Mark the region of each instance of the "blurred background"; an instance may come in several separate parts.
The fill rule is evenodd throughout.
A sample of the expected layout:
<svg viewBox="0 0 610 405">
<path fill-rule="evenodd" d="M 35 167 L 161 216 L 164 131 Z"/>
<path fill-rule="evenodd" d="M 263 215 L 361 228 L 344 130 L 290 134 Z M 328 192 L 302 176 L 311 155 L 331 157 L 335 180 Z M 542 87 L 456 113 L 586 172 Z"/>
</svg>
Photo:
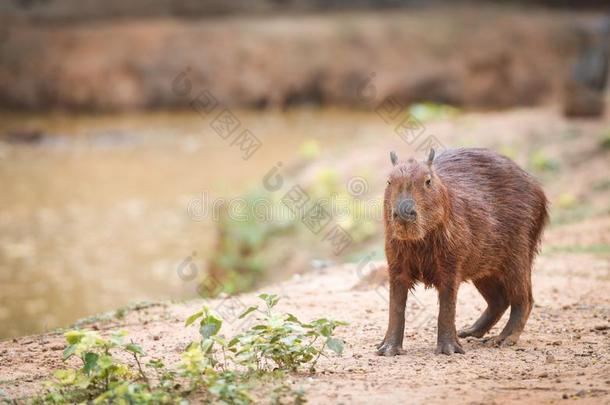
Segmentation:
<svg viewBox="0 0 610 405">
<path fill-rule="evenodd" d="M 569 251 L 610 257 L 610 126 L 606 88 L 610 32 L 605 1 L 482 1 L 316 0 L 204 1 L 182 0 L 8 0 L 0 3 L 0 339 L 71 325 L 80 318 L 107 311 L 110 316 L 121 316 L 121 308 L 141 301 L 178 300 L 243 291 L 337 263 L 369 257 L 383 259 L 381 195 L 389 168 L 389 150 L 396 150 L 399 156 L 422 158 L 429 147 L 482 146 L 492 148 L 512 158 L 542 180 L 552 203 L 552 225 L 545 238 L 543 255 Z M 322 200 L 329 223 L 306 224 L 281 201 L 296 187 L 309 197 L 308 207 Z M 340 244 L 327 234 L 338 225 L 345 235 Z"/>
</svg>

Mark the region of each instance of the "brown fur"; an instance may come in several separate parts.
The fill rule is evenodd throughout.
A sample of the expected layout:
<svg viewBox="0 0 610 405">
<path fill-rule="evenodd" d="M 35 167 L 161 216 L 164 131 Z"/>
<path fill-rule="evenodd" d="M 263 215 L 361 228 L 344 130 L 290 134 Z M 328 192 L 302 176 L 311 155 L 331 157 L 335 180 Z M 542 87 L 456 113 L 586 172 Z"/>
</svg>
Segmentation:
<svg viewBox="0 0 610 405">
<path fill-rule="evenodd" d="M 500 318 L 507 308 L 511 307 L 510 319 L 499 336 L 489 339 L 493 344 L 514 344 L 518 340 L 532 308 L 531 271 L 533 260 L 537 252 L 543 228 L 548 221 L 547 200 L 542 189 L 535 179 L 507 158 L 485 149 L 458 149 L 446 151 L 431 162 L 418 162 L 411 159 L 405 162 L 397 162 L 390 174 L 384 198 L 385 245 L 389 268 L 390 290 L 390 316 L 388 330 L 378 349 L 379 355 L 393 355 L 401 353 L 404 330 L 404 314 L 407 294 L 417 281 L 435 287 L 439 294 L 438 345 L 436 351 L 447 354 L 464 352 L 456 338 L 470 336 L 482 337 Z M 455 329 L 455 303 L 460 282 L 472 281 L 489 305 L 476 324 L 457 333 Z M 392 216 L 398 205 L 406 198 L 413 202 L 416 219 L 406 223 Z M 391 160 L 397 161 L 394 153 Z"/>
</svg>

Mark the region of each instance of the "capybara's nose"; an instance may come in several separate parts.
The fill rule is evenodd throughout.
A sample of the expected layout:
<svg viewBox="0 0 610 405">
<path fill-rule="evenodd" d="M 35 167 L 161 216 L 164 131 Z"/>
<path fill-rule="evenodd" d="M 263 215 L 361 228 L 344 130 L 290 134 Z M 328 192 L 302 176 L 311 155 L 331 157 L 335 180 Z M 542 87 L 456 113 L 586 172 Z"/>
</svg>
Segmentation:
<svg viewBox="0 0 610 405">
<path fill-rule="evenodd" d="M 414 208 L 414 201 L 410 198 L 400 200 L 396 206 L 393 211 L 393 215 L 394 219 L 399 219 L 408 222 L 414 222 L 417 216 L 416 212 Z"/>
</svg>

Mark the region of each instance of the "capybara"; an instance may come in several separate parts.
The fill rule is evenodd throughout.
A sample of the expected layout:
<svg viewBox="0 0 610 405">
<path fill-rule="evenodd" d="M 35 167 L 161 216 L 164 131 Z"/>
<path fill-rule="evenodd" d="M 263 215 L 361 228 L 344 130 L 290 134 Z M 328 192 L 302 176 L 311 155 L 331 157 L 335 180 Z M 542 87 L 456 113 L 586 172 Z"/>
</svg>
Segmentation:
<svg viewBox="0 0 610 405">
<path fill-rule="evenodd" d="M 493 345 L 508 345 L 515 344 L 523 330 L 533 305 L 531 282 L 532 263 L 537 252 L 543 229 L 548 221 L 547 200 L 541 187 L 535 179 L 509 159 L 487 149 L 459 149 L 447 150 L 435 158 L 435 152 L 432 148 L 426 161 L 421 162 L 411 159 L 401 162 L 393 151 L 390 155 L 393 168 L 390 173 L 384 197 L 385 250 L 387 256 L 390 285 L 389 322 L 385 337 L 378 347 L 377 354 L 388 356 L 404 353 L 402 347 L 405 323 L 405 308 L 408 293 L 417 281 L 437 288 L 439 299 L 437 353 L 464 353 L 457 337 L 482 337 L 497 323 L 507 308 L 511 307 L 509 320 L 500 334 L 486 340 Z M 456 299 L 460 282 L 472 281 L 487 303 L 487 308 L 472 326 L 456 332 L 455 321 Z"/>
</svg>

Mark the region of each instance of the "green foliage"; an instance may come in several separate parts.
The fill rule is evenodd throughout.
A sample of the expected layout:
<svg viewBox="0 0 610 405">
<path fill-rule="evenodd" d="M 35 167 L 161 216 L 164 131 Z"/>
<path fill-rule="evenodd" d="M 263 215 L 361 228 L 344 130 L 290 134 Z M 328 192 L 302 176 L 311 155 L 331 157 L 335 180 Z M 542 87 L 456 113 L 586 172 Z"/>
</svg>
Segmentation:
<svg viewBox="0 0 610 405">
<path fill-rule="evenodd" d="M 326 168 L 317 172 L 313 182 L 307 187 L 306 191 L 311 197 L 313 201 L 329 201 L 333 200 L 336 210 L 330 213 L 335 215 L 334 219 L 341 227 L 347 231 L 356 243 L 362 242 L 368 239 L 379 231 L 378 225 L 376 219 L 381 217 L 382 206 L 360 197 L 366 197 L 366 189 L 369 185 L 363 184 L 362 195 L 354 195 L 350 194 L 349 186 L 349 182 L 341 182 L 338 174 L 334 169 Z M 367 176 L 362 173 L 358 177 L 365 180 Z"/>
<path fill-rule="evenodd" d="M 264 193 L 258 191 L 254 191 L 243 197 L 244 203 L 237 206 L 229 214 L 226 207 L 222 207 L 219 213 L 219 221 L 217 227 L 217 246 L 210 260 L 210 271 L 216 278 L 222 286 L 222 290 L 212 291 L 202 290 L 203 296 L 214 296 L 221 292 L 232 293 L 242 292 L 251 289 L 264 272 L 265 264 L 263 249 L 273 236 L 289 230 L 293 224 L 288 221 L 276 221 L 265 217 L 264 208 L 269 209 L 269 205 L 261 204 L 261 201 L 268 202 Z"/>
<path fill-rule="evenodd" d="M 63 359 L 79 358 L 82 364 L 80 368 L 56 370 L 52 381 L 47 382 L 47 393 L 33 402 L 58 404 L 86 402 L 96 404 L 188 404 L 187 398 L 193 396 L 198 403 L 249 404 L 253 402 L 252 389 L 265 378 L 284 378 L 285 372 L 294 371 L 307 364 L 312 373 L 318 360 L 329 351 L 339 354 L 343 351 L 343 342 L 333 336 L 334 329 L 346 323 L 325 319 L 318 319 L 308 323 L 302 322 L 293 315 L 273 311 L 279 300 L 277 295 L 261 294 L 260 298 L 264 301 L 264 309 L 254 306 L 245 309 L 241 317 L 258 315 L 255 325 L 227 341 L 220 333 L 223 320 L 206 306 L 186 319 L 185 327 L 198 326 L 200 339 L 189 344 L 181 355 L 181 360 L 172 367 L 166 367 L 162 360 L 153 358 L 143 365 L 142 358 L 147 355 L 141 346 L 133 342 L 124 342 L 126 332 L 118 331 L 105 338 L 95 331 L 72 330 L 64 334 L 68 344 L 63 353 Z M 305 403 L 304 392 L 282 383 L 269 394 L 273 404 L 291 403 L 300 404 Z M 134 359 L 131 363 L 122 361 L 125 357 Z"/>
<path fill-rule="evenodd" d="M 601 134 L 599 142 L 601 148 L 606 150 L 610 149 L 610 129 L 608 129 Z"/>
<path fill-rule="evenodd" d="M 125 308 L 120 308 L 115 311 L 114 315 L 117 319 L 121 320 L 125 317 L 127 313 L 127 309 Z"/>
<path fill-rule="evenodd" d="M 410 106 L 409 110 L 409 114 L 421 121 L 437 120 L 449 118 L 456 116 L 459 112 L 457 108 L 449 105 L 433 103 L 434 102 L 426 102 L 422 103 L 415 103 Z"/>
<path fill-rule="evenodd" d="M 235 353 L 235 360 L 240 364 L 254 371 L 270 371 L 277 368 L 285 370 L 295 371 L 302 365 L 309 364 L 310 370 L 314 370 L 319 357 L 324 354 L 326 348 L 338 354 L 343 352 L 343 342 L 332 337 L 333 333 L 337 326 L 345 325 L 345 323 L 322 318 L 305 324 L 293 315 L 277 313 L 273 310 L 278 301 L 277 295 L 260 294 L 260 298 L 265 301 L 265 307 L 262 311 L 257 307 L 250 307 L 241 316 L 257 310 L 263 315 L 257 318 L 257 323 L 246 331 L 232 339 L 228 344 L 229 350 Z"/>
<path fill-rule="evenodd" d="M 530 167 L 535 171 L 540 173 L 547 172 L 553 172 L 559 170 L 559 162 L 555 159 L 547 155 L 548 154 L 541 150 L 536 150 L 530 157 Z"/>
<path fill-rule="evenodd" d="M 320 147 L 318 141 L 314 139 L 308 139 L 300 145 L 299 149 L 299 153 L 302 158 L 308 161 L 313 160 L 319 156 L 320 152 Z"/>
<path fill-rule="evenodd" d="M 124 343 L 125 331 L 114 332 L 107 340 L 95 331 L 71 330 L 64 334 L 68 344 L 63 353 L 64 361 L 76 356 L 81 360 L 82 366 L 78 369 L 69 369 L 57 370 L 54 374 L 54 379 L 47 383 L 48 394 L 36 401 L 46 403 L 63 403 L 90 402 L 98 404 L 115 403 L 172 403 L 172 396 L 165 388 L 172 385 L 173 376 L 170 372 L 158 376 L 158 386 L 151 386 L 142 366 L 141 359 L 145 354 L 142 348 L 133 342 Z M 134 359 L 135 366 L 123 362 L 116 357 L 118 353 L 126 354 Z M 160 360 L 155 360 L 150 367 L 163 367 Z"/>
<path fill-rule="evenodd" d="M 557 198 L 555 202 L 555 206 L 561 209 L 570 209 L 574 207 L 578 204 L 578 200 L 577 199 L 573 194 L 569 193 L 561 193 Z"/>
<path fill-rule="evenodd" d="M 603 179 L 598 181 L 593 184 L 592 189 L 597 192 L 603 191 L 610 190 L 610 179 Z"/>
<path fill-rule="evenodd" d="M 599 255 L 606 256 L 610 254 L 610 245 L 598 244 L 592 245 L 553 245 L 543 248 L 542 253 L 545 254 L 565 253 L 582 254 L 595 254 Z"/>
<path fill-rule="evenodd" d="M 518 151 L 515 147 L 507 145 L 501 145 L 498 151 L 503 155 L 513 160 L 516 160 L 518 156 Z"/>
<path fill-rule="evenodd" d="M 331 168 L 324 168 L 318 170 L 312 183 L 307 186 L 306 190 L 311 198 L 313 200 L 328 199 L 336 195 L 340 192 L 344 192 L 345 188 L 341 183 L 339 176 L 336 170 Z"/>
<path fill-rule="evenodd" d="M 583 202 L 566 205 L 564 201 L 564 208 L 559 208 L 559 207 L 551 212 L 551 225 L 556 226 L 581 221 L 599 214 L 606 213 L 595 209 L 590 203 L 583 201 Z"/>
<path fill-rule="evenodd" d="M 181 360 L 178 366 L 180 376 L 185 378 L 189 383 L 188 392 L 199 392 L 203 394 L 207 402 L 218 402 L 236 404 L 247 404 L 253 402 L 249 393 L 250 385 L 247 376 L 232 370 L 227 370 L 225 364 L 219 366 L 219 361 L 214 358 L 214 345 L 216 342 L 221 349 L 226 345 L 222 339 L 209 337 L 204 339 L 198 344 L 194 343 L 188 346 L 181 356 Z"/>
<path fill-rule="evenodd" d="M 270 200 L 269 194 L 261 191 L 254 191 L 244 196 L 241 205 L 234 205 L 229 213 L 227 207 L 220 207 L 217 229 L 217 242 L 208 266 L 209 272 L 217 282 L 210 286 L 202 283 L 199 289 L 201 296 L 212 297 L 222 292 L 230 294 L 250 290 L 263 275 L 269 261 L 269 257 L 277 257 L 273 253 L 269 254 L 269 243 L 276 235 L 284 235 L 294 230 L 298 231 L 297 237 L 320 239 L 301 223 L 301 218 L 292 216 L 290 211 L 278 200 Z M 349 182 L 342 180 L 334 169 L 326 168 L 318 171 L 312 182 L 303 187 L 310 198 L 310 206 L 317 202 L 326 202 L 325 207 L 332 216 L 332 220 L 339 225 L 358 243 L 367 240 L 379 231 L 378 221 L 381 217 L 382 205 L 373 203 L 365 198 L 368 185 L 363 183 L 362 195 L 355 195 L 353 190 L 348 190 Z M 285 218 L 279 218 L 275 214 L 282 213 L 287 214 Z M 330 201 L 334 203 L 337 210 L 331 210 Z M 364 180 L 366 176 L 361 172 L 358 176 Z M 307 149 L 313 149 L 313 144 Z"/>
</svg>

